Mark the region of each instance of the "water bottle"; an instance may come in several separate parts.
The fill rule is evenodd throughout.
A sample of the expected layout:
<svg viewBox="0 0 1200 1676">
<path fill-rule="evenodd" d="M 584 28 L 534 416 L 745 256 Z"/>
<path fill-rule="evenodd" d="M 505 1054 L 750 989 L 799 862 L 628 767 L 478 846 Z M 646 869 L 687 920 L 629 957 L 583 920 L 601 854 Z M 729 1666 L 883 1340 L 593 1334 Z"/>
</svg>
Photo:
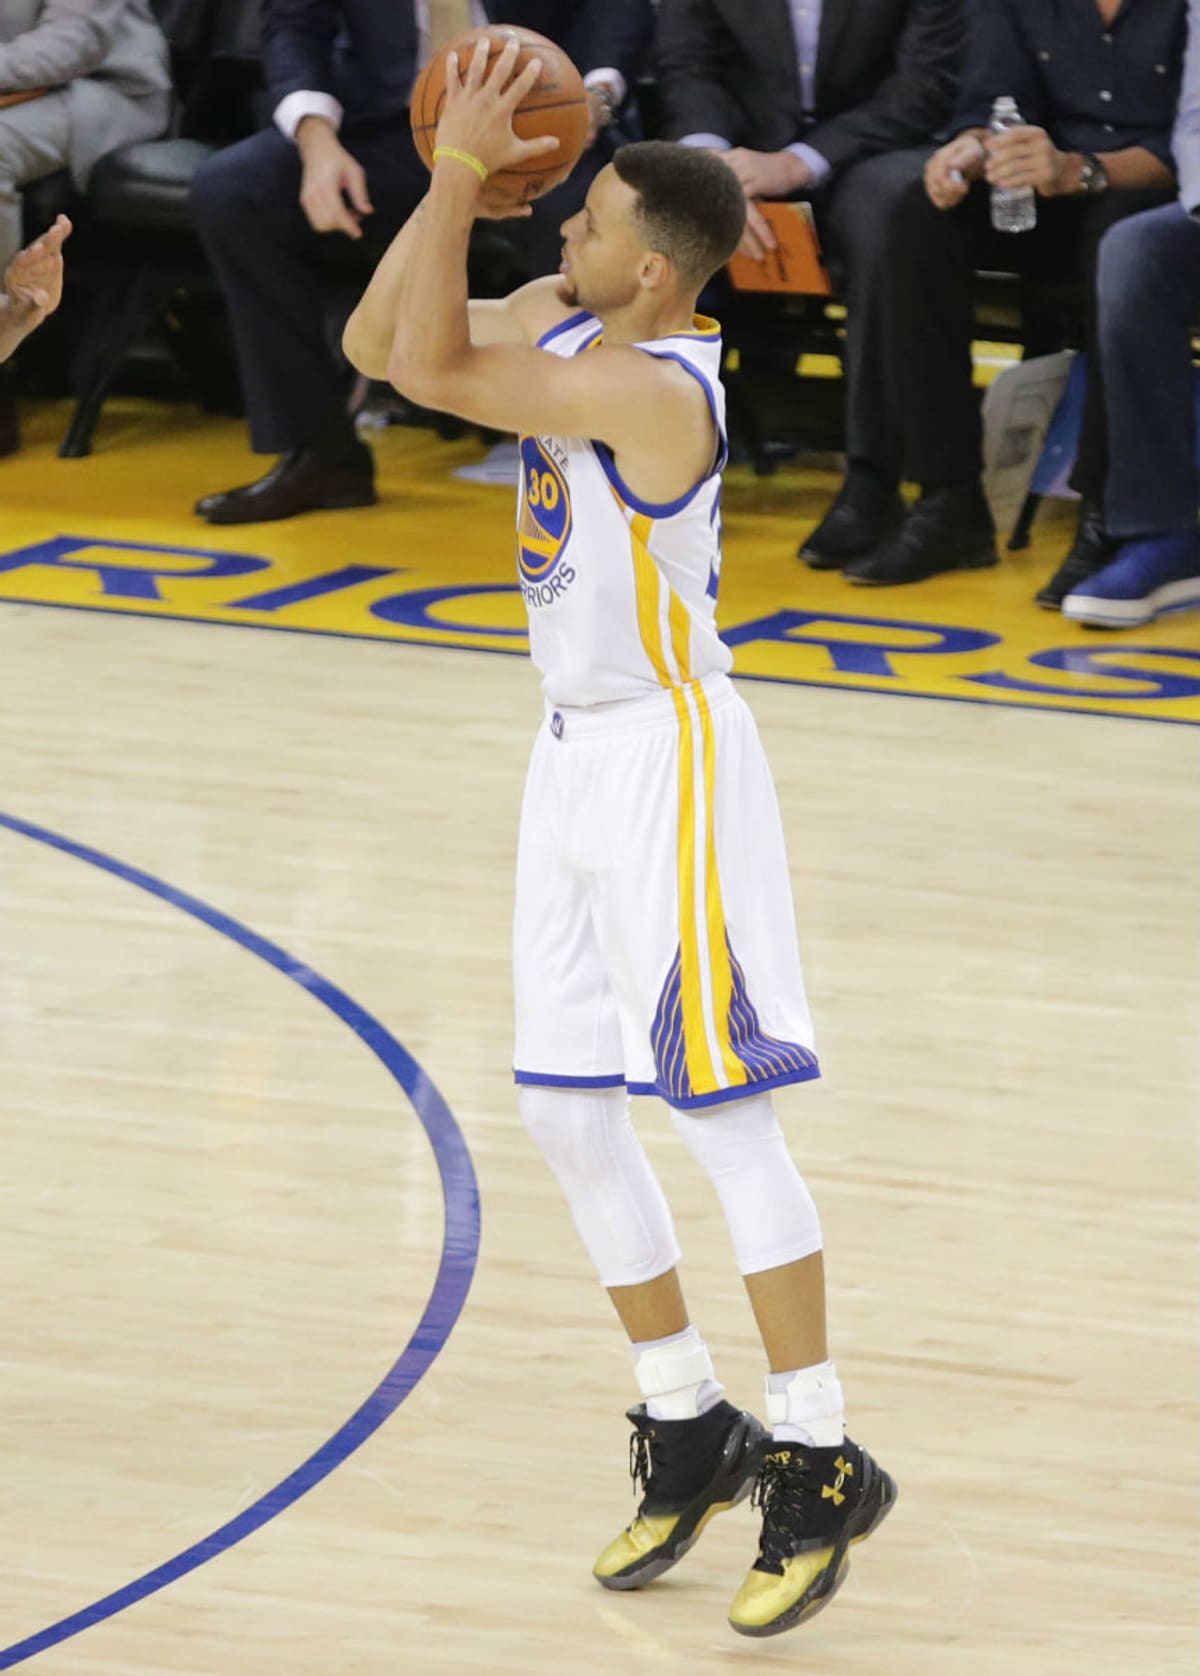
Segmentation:
<svg viewBox="0 0 1200 1676">
<path fill-rule="evenodd" d="M 995 230 L 1006 233 L 1022 233 L 1030 231 L 1035 227 L 1037 219 L 1036 193 L 1032 187 L 1009 189 L 993 187 L 991 191 L 991 221 Z M 1000 97 L 994 102 L 989 128 L 994 135 L 1025 125 L 1015 101 L 1012 97 Z"/>
</svg>

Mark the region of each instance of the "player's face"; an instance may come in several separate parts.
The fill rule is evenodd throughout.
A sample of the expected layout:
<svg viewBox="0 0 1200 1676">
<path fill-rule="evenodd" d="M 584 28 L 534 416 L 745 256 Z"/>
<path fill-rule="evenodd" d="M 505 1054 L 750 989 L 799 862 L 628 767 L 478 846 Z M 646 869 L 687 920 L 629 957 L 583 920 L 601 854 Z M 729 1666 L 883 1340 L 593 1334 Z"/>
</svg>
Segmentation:
<svg viewBox="0 0 1200 1676">
<path fill-rule="evenodd" d="M 640 287 L 640 268 L 648 253 L 634 230 L 633 211 L 638 195 L 608 166 L 595 178 L 583 209 L 562 225 L 563 257 L 560 267 L 570 300 L 597 314 L 629 304 Z"/>
</svg>

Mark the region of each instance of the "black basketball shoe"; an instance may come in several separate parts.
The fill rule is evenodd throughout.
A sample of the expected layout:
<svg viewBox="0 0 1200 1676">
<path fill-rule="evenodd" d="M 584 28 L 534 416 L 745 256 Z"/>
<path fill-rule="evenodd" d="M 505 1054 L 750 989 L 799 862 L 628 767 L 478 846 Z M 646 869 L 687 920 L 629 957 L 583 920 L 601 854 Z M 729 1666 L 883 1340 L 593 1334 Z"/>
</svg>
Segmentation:
<svg viewBox="0 0 1200 1676">
<path fill-rule="evenodd" d="M 710 1518 L 745 1499 L 754 1483 L 770 1435 L 755 1417 L 723 1401 L 698 1418 L 679 1421 L 651 1420 L 644 1404 L 629 1410 L 627 1417 L 634 1426 L 630 1448 L 630 1471 L 635 1487 L 645 1491 L 634 1521 L 599 1555 L 592 1573 L 605 1588 L 620 1590 L 638 1589 L 663 1574 L 695 1544 Z"/>
<path fill-rule="evenodd" d="M 897 1494 L 895 1483 L 867 1452 L 847 1438 L 840 1446 L 819 1448 L 788 1442 L 774 1442 L 765 1456 L 754 1491 L 753 1502 L 763 1513 L 759 1555 L 730 1609 L 730 1624 L 740 1633 L 754 1637 L 778 1634 L 812 1617 L 833 1597 L 849 1570 L 848 1546 L 866 1538 L 890 1511 Z"/>
</svg>

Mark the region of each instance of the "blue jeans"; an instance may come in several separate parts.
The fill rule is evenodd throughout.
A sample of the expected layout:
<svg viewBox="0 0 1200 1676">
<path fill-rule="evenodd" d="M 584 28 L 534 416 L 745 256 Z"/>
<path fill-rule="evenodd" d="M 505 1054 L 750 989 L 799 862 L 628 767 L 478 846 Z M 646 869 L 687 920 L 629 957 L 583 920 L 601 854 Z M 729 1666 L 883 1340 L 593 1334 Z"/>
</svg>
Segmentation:
<svg viewBox="0 0 1200 1676">
<path fill-rule="evenodd" d="M 1177 203 L 1134 216 L 1112 227 L 1101 242 L 1098 269 L 1098 330 L 1110 443 L 1105 520 L 1110 535 L 1124 538 L 1192 529 L 1200 506 L 1200 469 L 1197 465 L 1196 405 L 1190 346 L 1191 333 L 1200 320 L 1200 226 Z"/>
</svg>

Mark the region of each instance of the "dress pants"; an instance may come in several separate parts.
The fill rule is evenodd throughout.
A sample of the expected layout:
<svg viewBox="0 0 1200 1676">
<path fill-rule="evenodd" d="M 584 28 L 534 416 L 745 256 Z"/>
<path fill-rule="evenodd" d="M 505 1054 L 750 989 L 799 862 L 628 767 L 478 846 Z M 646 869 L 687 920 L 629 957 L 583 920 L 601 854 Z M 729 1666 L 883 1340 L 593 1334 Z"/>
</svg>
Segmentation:
<svg viewBox="0 0 1200 1676">
<path fill-rule="evenodd" d="M 347 121 L 338 138 L 364 168 L 374 213 L 363 220 L 364 238 L 355 245 L 341 233 L 316 234 L 300 207 L 301 161 L 297 148 L 272 126 L 220 152 L 199 167 L 192 186 L 192 207 L 202 239 L 230 313 L 254 451 L 275 455 L 313 445 L 343 414 L 351 377 L 349 366 L 328 341 L 325 313 L 330 256 L 357 258 L 364 286 L 371 268 L 427 190 L 429 176 L 417 155 L 406 120 L 368 125 Z"/>
<path fill-rule="evenodd" d="M 1169 200 L 1166 188 L 1037 200 L 1037 228 L 1026 234 L 999 234 L 990 227 L 989 188 L 980 182 L 956 210 L 938 211 L 924 190 L 923 168 L 932 151 L 925 148 L 885 154 L 855 166 L 839 179 L 819 219 L 832 253 L 844 269 L 848 314 L 847 453 L 894 478 L 909 477 L 927 490 L 969 483 L 982 471 L 982 431 L 978 398 L 972 384 L 973 273 L 978 270 L 1018 273 L 1031 280 L 1082 280 L 1085 298 L 1085 338 L 1091 374 L 1074 486 L 1091 499 L 1102 496 L 1108 457 L 1102 377 L 1096 353 L 1096 263 L 1101 238 L 1114 223 Z"/>
</svg>

